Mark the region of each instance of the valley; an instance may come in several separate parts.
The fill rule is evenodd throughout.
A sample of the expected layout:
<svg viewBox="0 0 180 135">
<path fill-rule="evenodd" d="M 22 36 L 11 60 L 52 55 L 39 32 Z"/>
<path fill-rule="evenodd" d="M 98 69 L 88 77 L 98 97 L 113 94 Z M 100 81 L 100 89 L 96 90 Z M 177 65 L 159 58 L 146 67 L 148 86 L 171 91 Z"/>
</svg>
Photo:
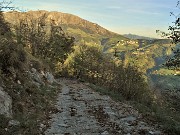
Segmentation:
<svg viewBox="0 0 180 135">
<path fill-rule="evenodd" d="M 167 57 L 172 54 L 171 48 L 174 47 L 169 39 L 155 39 L 131 34 L 121 35 L 110 31 L 102 27 L 95 23 L 90 22 L 79 17 L 74 15 L 65 13 L 57 12 L 50 12 L 42 10 L 37 11 L 29 11 L 24 13 L 18 12 L 9 12 L 5 13 L 5 20 L 11 24 L 12 26 L 16 25 L 20 25 L 21 21 L 26 18 L 28 21 L 35 20 L 37 21 L 39 19 L 44 22 L 47 30 L 52 25 L 61 27 L 68 37 L 75 37 L 75 44 L 78 45 L 90 44 L 94 44 L 102 46 L 104 53 L 112 56 L 116 55 L 124 65 L 130 64 L 139 68 L 139 70 L 146 74 L 150 77 L 154 71 L 160 70 L 165 62 Z M 13 21 L 12 18 L 16 18 Z M 158 81 L 154 81 L 154 83 L 156 82 Z"/>
<path fill-rule="evenodd" d="M 173 44 L 171 39 L 164 38 L 160 39 L 130 34 L 123 35 L 110 31 L 96 23 L 91 22 L 72 14 L 55 11 L 50 11 L 42 10 L 22 12 L 13 10 L 6 12 L 0 12 L 0 114 L 0 135 L 17 135 L 43 135 L 61 134 L 64 135 L 92 134 L 103 135 L 163 135 L 170 134 L 175 135 L 180 133 L 179 125 L 180 117 L 179 115 L 180 109 L 179 103 L 180 99 L 179 69 L 171 63 L 167 66 L 166 63 L 169 56 L 176 56 L 173 49 L 179 45 Z M 8 8 L 2 6 L 0 1 L 0 8 Z"/>
<path fill-rule="evenodd" d="M 166 55 L 170 55 L 171 53 L 171 41 L 167 39 L 150 39 L 152 38 L 146 39 L 131 39 L 119 34 L 111 32 L 97 24 L 88 21 L 76 16 L 69 14 L 58 12 L 51 12 L 40 10 L 38 11 L 30 11 L 23 13 L 14 11 L 5 13 L 5 20 L 11 24 L 12 26 L 16 25 L 20 25 L 20 23 L 26 18 L 28 22 L 32 20 L 36 21 L 39 19 L 45 23 L 45 27 L 48 29 L 51 25 L 60 26 L 66 34 L 66 35 L 71 37 L 71 36 L 75 38 L 75 44 L 79 45 L 88 44 L 94 44 L 101 45 L 103 48 L 104 53 L 107 53 L 113 55 L 114 55 L 115 50 L 120 56 L 119 57 L 121 60 L 121 54 L 123 54 L 123 57 L 126 56 L 125 61 L 125 63 L 130 63 L 136 59 L 140 62 L 141 62 L 140 58 L 143 57 L 142 62 L 144 58 L 145 62 L 146 61 L 145 57 L 147 57 L 152 60 L 148 60 L 151 66 L 147 66 L 147 67 L 143 69 L 144 72 L 149 69 L 152 68 L 155 62 L 155 58 L 162 57 L 166 58 Z M 14 18 L 13 20 L 11 19 Z M 126 62 L 129 61 L 131 62 Z M 156 65 L 157 67 L 157 62 Z M 142 66 L 144 65 L 139 65 Z"/>
</svg>

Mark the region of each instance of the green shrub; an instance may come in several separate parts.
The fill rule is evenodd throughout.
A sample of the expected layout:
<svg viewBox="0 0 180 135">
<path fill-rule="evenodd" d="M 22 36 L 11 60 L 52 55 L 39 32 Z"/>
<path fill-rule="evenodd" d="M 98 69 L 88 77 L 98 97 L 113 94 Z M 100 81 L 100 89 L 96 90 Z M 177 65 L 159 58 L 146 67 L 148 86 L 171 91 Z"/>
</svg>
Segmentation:
<svg viewBox="0 0 180 135">
<path fill-rule="evenodd" d="M 8 74 L 13 74 L 17 72 L 18 71 L 22 71 L 26 70 L 27 66 L 27 55 L 26 53 L 21 46 L 17 45 L 15 42 L 11 41 L 7 41 L 5 42 L 1 42 L 0 45 L 0 67 L 3 73 Z"/>
<path fill-rule="evenodd" d="M 115 58 L 102 53 L 102 48 L 101 46 L 88 44 L 89 45 L 76 46 L 74 47 L 75 51 L 69 55 L 64 64 L 64 69 L 69 75 L 77 78 L 83 81 L 86 81 L 103 87 L 107 89 L 123 95 L 125 99 L 132 100 L 137 100 L 145 102 L 145 101 L 149 102 L 151 99 L 151 93 L 150 91 L 143 75 L 137 68 L 129 65 L 126 67 L 120 64 L 118 58 Z"/>
</svg>

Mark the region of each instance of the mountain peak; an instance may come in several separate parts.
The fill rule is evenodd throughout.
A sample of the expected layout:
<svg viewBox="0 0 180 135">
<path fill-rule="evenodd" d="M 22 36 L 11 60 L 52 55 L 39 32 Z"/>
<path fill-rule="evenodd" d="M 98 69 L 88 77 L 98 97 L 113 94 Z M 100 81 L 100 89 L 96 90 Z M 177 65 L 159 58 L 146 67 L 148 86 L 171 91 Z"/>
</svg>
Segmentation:
<svg viewBox="0 0 180 135">
<path fill-rule="evenodd" d="M 40 10 L 36 11 L 20 12 L 15 11 L 7 12 L 5 14 L 5 18 L 9 23 L 17 21 L 21 18 L 25 18 L 25 15 L 29 15 L 27 16 L 33 18 L 38 18 L 44 15 L 47 22 L 49 22 L 50 19 L 56 22 L 57 25 L 71 25 L 85 29 L 90 32 L 102 35 L 106 35 L 110 36 L 119 35 L 115 33 L 110 31 L 95 23 L 90 22 L 75 15 L 54 11 L 49 11 L 51 12 L 44 10 Z"/>
</svg>

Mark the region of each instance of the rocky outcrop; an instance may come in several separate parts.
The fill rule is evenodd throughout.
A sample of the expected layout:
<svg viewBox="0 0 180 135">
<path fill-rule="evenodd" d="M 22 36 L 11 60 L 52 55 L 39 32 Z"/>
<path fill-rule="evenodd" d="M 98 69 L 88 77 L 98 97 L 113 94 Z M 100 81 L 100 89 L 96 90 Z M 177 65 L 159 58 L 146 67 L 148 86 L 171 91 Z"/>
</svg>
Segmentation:
<svg viewBox="0 0 180 135">
<path fill-rule="evenodd" d="M 39 87 L 39 86 L 44 85 L 46 84 L 51 85 L 54 83 L 58 83 L 55 79 L 52 73 L 48 72 L 41 71 L 41 73 L 39 72 L 34 68 L 33 67 L 29 73 L 30 77 L 31 77 L 32 81 L 35 85 Z"/>
<path fill-rule="evenodd" d="M 2 87 L 0 87 L 0 114 L 5 115 L 7 117 L 12 117 L 12 100 L 10 96 L 4 91 Z"/>
</svg>

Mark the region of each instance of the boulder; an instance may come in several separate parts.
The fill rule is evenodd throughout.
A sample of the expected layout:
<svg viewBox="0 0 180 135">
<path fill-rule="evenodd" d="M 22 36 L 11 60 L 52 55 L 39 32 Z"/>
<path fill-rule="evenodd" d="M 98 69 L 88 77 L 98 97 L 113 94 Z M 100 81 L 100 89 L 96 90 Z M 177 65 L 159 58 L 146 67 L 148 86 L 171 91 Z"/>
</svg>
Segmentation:
<svg viewBox="0 0 180 135">
<path fill-rule="evenodd" d="M 59 84 L 60 83 L 56 81 L 52 73 L 48 72 L 48 71 L 44 73 L 44 71 L 40 71 L 40 74 L 34 67 L 33 69 L 32 67 L 31 72 L 29 72 L 30 75 L 33 83 L 37 86 L 40 87 L 38 86 L 45 85 L 45 81 L 46 82 L 50 85 L 53 85 L 51 84 L 55 83 Z"/>
<path fill-rule="evenodd" d="M 45 84 L 42 79 L 41 75 L 34 67 L 33 69 L 32 67 L 31 72 L 29 72 L 31 77 L 33 81 L 40 84 L 41 85 L 45 85 Z"/>
<path fill-rule="evenodd" d="M 7 117 L 12 117 L 12 100 L 10 96 L 4 91 L 2 87 L 0 87 L 0 114 L 5 115 Z"/>
<path fill-rule="evenodd" d="M 8 126 L 19 126 L 20 124 L 20 122 L 16 120 L 10 120 L 8 124 Z"/>
<path fill-rule="evenodd" d="M 48 71 L 45 75 L 46 78 L 48 83 L 51 84 L 54 82 L 55 82 L 54 76 L 50 73 Z"/>
</svg>

